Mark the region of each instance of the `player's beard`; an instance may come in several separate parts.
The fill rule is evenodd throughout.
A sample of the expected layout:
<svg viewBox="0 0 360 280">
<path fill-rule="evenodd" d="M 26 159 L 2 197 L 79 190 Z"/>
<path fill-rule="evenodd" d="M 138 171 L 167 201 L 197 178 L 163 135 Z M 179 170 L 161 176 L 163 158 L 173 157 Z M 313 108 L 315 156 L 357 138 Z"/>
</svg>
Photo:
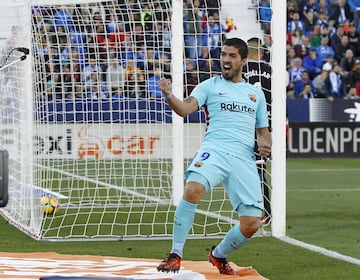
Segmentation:
<svg viewBox="0 0 360 280">
<path fill-rule="evenodd" d="M 235 70 L 232 66 L 229 70 L 225 70 L 225 69 L 222 65 L 222 77 L 226 80 L 232 81 L 234 78 L 238 77 L 238 76 L 240 72 L 240 76 L 241 78 L 240 68 L 236 69 Z"/>
</svg>

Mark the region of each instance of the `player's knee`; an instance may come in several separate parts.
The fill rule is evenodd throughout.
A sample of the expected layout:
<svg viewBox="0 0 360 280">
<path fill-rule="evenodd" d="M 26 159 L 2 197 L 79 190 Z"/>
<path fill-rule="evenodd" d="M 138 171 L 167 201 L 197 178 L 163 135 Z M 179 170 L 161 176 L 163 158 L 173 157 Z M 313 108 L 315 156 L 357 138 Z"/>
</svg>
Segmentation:
<svg viewBox="0 0 360 280">
<path fill-rule="evenodd" d="M 184 194 L 184 199 L 189 202 L 196 204 L 198 204 L 201 198 L 205 193 L 205 188 L 199 183 L 194 182 L 190 182 L 186 188 Z"/>
<path fill-rule="evenodd" d="M 249 238 L 253 236 L 256 232 L 260 226 L 260 219 L 256 217 L 248 217 L 246 220 L 241 222 L 240 225 L 240 230 L 244 236 L 244 237 Z"/>
</svg>

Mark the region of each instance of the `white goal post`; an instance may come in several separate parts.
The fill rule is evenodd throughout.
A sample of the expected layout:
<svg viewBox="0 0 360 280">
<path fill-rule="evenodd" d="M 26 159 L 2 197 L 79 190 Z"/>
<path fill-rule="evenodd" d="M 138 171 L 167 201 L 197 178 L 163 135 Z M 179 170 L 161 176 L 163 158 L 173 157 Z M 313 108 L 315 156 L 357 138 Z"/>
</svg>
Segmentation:
<svg viewBox="0 0 360 280">
<path fill-rule="evenodd" d="M 189 95 L 196 83 L 213 75 L 218 75 L 216 48 L 221 46 L 222 37 L 238 36 L 245 40 L 254 35 L 254 30 L 246 30 L 245 24 L 254 25 L 257 37 L 263 35 L 252 1 L 198 1 L 204 4 L 198 9 L 192 0 L 185 6 L 182 0 L 133 1 L 69 0 L 8 0 L 0 2 L 0 38 L 1 62 L 13 64 L 0 70 L 1 97 L 0 102 L 0 149 L 9 150 L 9 203 L 0 212 L 10 223 L 35 239 L 48 241 L 129 240 L 171 239 L 174 210 L 183 193 L 185 168 L 201 143 L 206 120 L 202 112 L 197 112 L 184 119 L 174 114 L 156 90 L 156 82 L 160 76 L 171 76 L 174 94 L 180 98 Z M 262 233 L 279 237 L 285 235 L 285 146 L 285 16 L 286 2 L 282 0 L 283 10 L 273 10 L 271 63 L 273 70 L 272 84 L 273 90 L 272 115 L 273 152 L 266 175 L 272 187 L 272 224 L 264 227 Z M 195 221 L 188 238 L 221 238 L 238 219 L 220 185 L 206 195 L 198 207 Z M 42 196 L 55 196 L 60 202 L 60 210 L 54 215 L 45 215 L 39 201 Z M 22 54 L 17 51 L 11 52 L 14 48 L 28 48 L 31 54 L 24 60 L 16 61 Z M 215 33 L 211 30 L 205 38 L 205 31 L 210 30 L 213 17 L 222 30 L 211 38 Z M 210 51 L 210 58 L 199 59 L 195 58 L 206 51 Z M 202 31 L 201 35 L 194 36 L 191 27 Z M 246 18 L 233 12 L 245 9 Z M 219 40 L 220 44 L 213 49 L 212 39 Z M 199 11 L 197 17 L 190 12 Z"/>
</svg>

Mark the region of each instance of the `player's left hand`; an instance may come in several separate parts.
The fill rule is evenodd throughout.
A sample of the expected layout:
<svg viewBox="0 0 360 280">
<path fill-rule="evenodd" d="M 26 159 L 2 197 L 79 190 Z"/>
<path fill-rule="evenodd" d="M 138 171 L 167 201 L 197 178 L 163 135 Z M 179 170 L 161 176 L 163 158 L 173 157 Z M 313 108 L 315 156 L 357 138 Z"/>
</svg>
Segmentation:
<svg viewBox="0 0 360 280">
<path fill-rule="evenodd" d="M 263 157 L 269 157 L 271 153 L 271 145 L 267 144 L 263 144 L 259 145 L 259 150 L 258 148 L 259 154 Z"/>
</svg>

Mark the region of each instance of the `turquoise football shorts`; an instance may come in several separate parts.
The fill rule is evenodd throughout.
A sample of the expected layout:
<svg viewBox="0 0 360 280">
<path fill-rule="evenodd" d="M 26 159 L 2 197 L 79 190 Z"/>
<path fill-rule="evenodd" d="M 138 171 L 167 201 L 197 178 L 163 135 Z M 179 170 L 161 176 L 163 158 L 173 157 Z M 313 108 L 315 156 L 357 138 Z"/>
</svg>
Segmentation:
<svg viewBox="0 0 360 280">
<path fill-rule="evenodd" d="M 263 199 L 260 181 L 255 160 L 250 159 L 246 160 L 217 150 L 217 149 L 207 147 L 199 150 L 190 163 L 185 173 L 185 178 L 187 182 L 197 182 L 202 184 L 207 191 L 222 183 L 234 210 L 241 216 L 246 216 L 261 217 L 263 209 Z"/>
</svg>

